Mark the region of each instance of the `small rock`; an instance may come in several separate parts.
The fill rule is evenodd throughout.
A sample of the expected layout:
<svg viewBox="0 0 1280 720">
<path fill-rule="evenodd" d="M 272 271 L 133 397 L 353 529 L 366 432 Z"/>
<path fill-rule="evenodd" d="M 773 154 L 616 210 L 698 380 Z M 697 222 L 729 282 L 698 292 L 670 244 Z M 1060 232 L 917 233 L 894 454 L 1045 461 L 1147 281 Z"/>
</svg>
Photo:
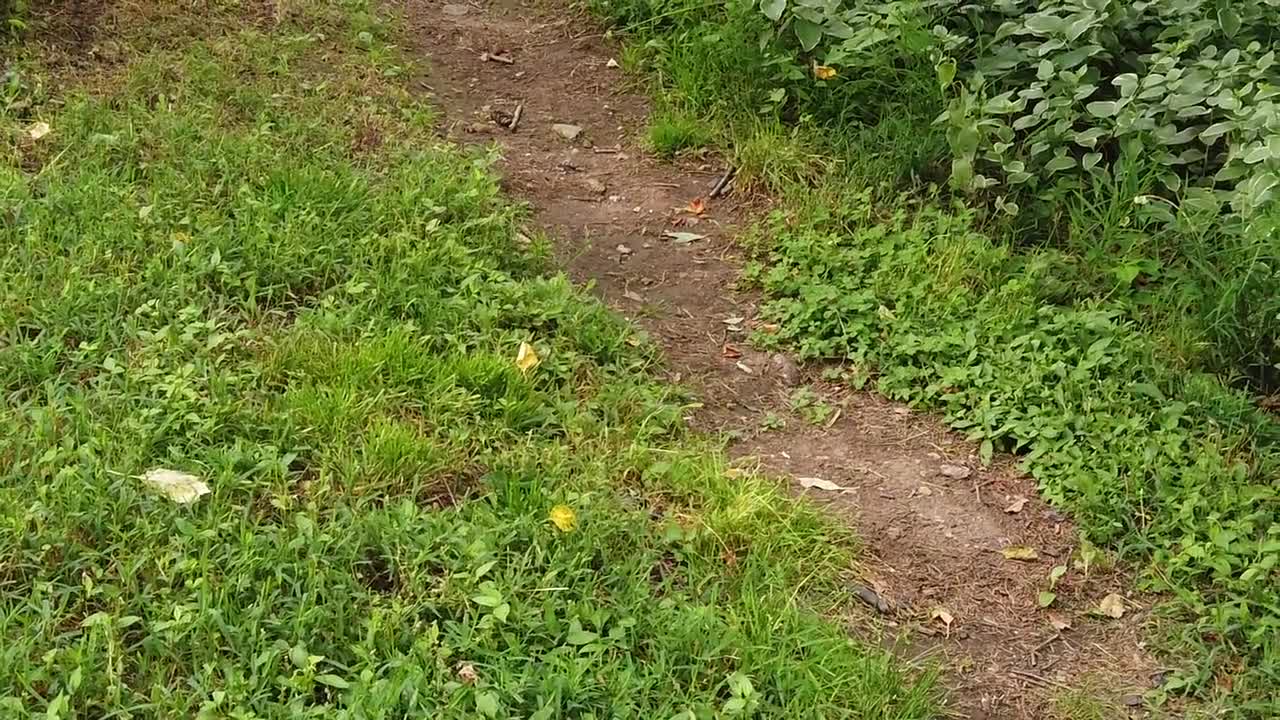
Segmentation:
<svg viewBox="0 0 1280 720">
<path fill-rule="evenodd" d="M 920 496 L 931 496 L 933 493 L 932 489 L 928 486 L 922 486 L 918 488 L 917 493 Z"/>
<path fill-rule="evenodd" d="M 892 608 L 891 604 L 876 591 L 862 584 L 852 583 L 851 589 L 857 598 L 874 609 L 883 614 L 891 612 Z"/>
<path fill-rule="evenodd" d="M 618 202 L 622 200 L 622 197 L 618 195 L 610 195 L 607 199 L 611 202 Z"/>
<path fill-rule="evenodd" d="M 611 68 L 619 68 L 619 63 L 615 59 L 611 58 L 606 62 L 606 67 Z"/>
<path fill-rule="evenodd" d="M 784 386 L 789 387 L 794 387 L 800 384 L 801 380 L 801 373 L 798 367 L 794 361 L 784 353 L 775 353 L 769 358 L 770 366 Z"/>
<path fill-rule="evenodd" d="M 621 255 L 627 256 L 632 254 L 633 252 L 632 248 L 624 244 L 618 244 L 615 249 Z"/>
<path fill-rule="evenodd" d="M 1143 700 L 1141 696 L 1134 694 L 1126 695 L 1122 698 L 1122 702 L 1129 707 L 1139 707 L 1143 704 Z"/>
<path fill-rule="evenodd" d="M 491 132 L 492 128 L 491 124 L 479 122 L 469 122 L 464 127 L 464 132 L 474 134 L 486 134 Z"/>
<path fill-rule="evenodd" d="M 586 178 L 584 181 L 584 187 L 593 194 L 598 195 L 604 195 L 607 190 L 605 183 L 595 178 Z"/>
<path fill-rule="evenodd" d="M 890 526 L 885 532 L 885 536 L 892 541 L 898 541 L 904 534 L 903 529 L 897 526 Z"/>
<path fill-rule="evenodd" d="M 470 7 L 463 4 L 445 4 L 442 9 L 444 14 L 456 17 L 464 16 L 469 13 Z"/>
<path fill-rule="evenodd" d="M 582 134 L 582 127 L 570 124 L 557 123 L 552 125 L 553 131 L 565 139 L 571 141 L 575 140 Z"/>
<path fill-rule="evenodd" d="M 944 476 L 952 479 L 961 480 L 966 479 L 972 475 L 972 470 L 965 466 L 945 464 L 939 467 L 939 473 Z"/>
</svg>

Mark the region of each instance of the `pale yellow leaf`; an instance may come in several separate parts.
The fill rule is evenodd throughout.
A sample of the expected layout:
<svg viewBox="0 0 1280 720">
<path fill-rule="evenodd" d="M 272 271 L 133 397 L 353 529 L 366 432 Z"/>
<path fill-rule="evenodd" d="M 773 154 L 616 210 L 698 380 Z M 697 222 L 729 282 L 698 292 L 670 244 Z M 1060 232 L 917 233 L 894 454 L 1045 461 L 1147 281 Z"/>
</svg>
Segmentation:
<svg viewBox="0 0 1280 720">
<path fill-rule="evenodd" d="M 813 69 L 815 77 L 820 80 L 829 80 L 835 78 L 838 73 L 836 69 L 830 66 L 818 65 L 815 64 Z"/>
<path fill-rule="evenodd" d="M 567 533 L 573 530 L 576 525 L 576 514 L 573 509 L 565 505 L 561 504 L 553 507 L 549 513 L 549 518 L 554 525 L 561 531 Z"/>
<path fill-rule="evenodd" d="M 196 476 L 179 471 L 161 468 L 155 468 L 138 477 L 150 488 L 165 495 L 171 500 L 180 504 L 190 504 L 202 496 L 210 492 L 210 488 Z"/>
<path fill-rule="evenodd" d="M 1099 604 L 1098 611 L 1107 616 L 1116 619 L 1122 618 L 1126 611 L 1126 607 L 1124 601 L 1121 596 L 1115 593 L 1110 593 Z"/>
<path fill-rule="evenodd" d="M 954 618 L 947 608 L 940 606 L 934 608 L 931 612 L 931 619 L 937 620 L 941 621 L 948 630 L 953 622 Z"/>
<path fill-rule="evenodd" d="M 1014 498 L 1010 504 L 1004 508 L 1004 513 L 1015 514 L 1021 512 L 1028 501 L 1027 497 L 1019 496 Z"/>
<path fill-rule="evenodd" d="M 526 342 L 522 342 L 519 347 L 516 360 L 516 366 L 523 372 L 527 373 L 539 365 L 540 359 L 532 345 Z"/>
<path fill-rule="evenodd" d="M 1033 548 L 1022 546 L 1009 546 L 1001 550 L 1001 554 L 1007 559 L 1014 560 L 1029 561 L 1033 561 L 1039 558 L 1038 552 Z"/>
<path fill-rule="evenodd" d="M 51 128 L 48 123 L 41 121 L 33 124 L 27 128 L 27 135 L 33 140 L 39 140 L 51 132 Z"/>
</svg>

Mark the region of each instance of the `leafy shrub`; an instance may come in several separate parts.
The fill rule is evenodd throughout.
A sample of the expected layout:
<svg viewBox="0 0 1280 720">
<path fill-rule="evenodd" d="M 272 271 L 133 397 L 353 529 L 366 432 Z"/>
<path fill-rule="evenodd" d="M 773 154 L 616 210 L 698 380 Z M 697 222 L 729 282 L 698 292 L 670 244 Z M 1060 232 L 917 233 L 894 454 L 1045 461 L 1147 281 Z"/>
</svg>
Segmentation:
<svg viewBox="0 0 1280 720">
<path fill-rule="evenodd" d="M 1015 213 L 1019 207 L 1005 195 L 1022 192 L 1043 201 L 1061 200 L 1070 190 L 1086 186 L 1090 175 L 1135 171 L 1134 164 L 1154 164 L 1162 193 L 1194 207 L 1216 211 L 1228 202 L 1233 212 L 1248 215 L 1271 201 L 1280 186 L 1280 115 L 1273 98 L 1280 97 L 1280 71 L 1271 45 L 1280 22 L 1280 7 L 1270 0 L 1249 0 L 1227 4 L 1200 0 L 1124 3 L 1114 0 L 1004 1 L 981 5 L 955 0 L 856 2 L 846 8 L 834 0 L 762 0 L 761 11 L 775 22 L 775 42 L 793 35 L 799 51 L 825 67 L 860 68 L 891 57 L 935 62 L 938 83 L 950 102 L 937 120 L 947 126 L 953 158 L 952 183 L 963 190 L 992 194 L 997 206 Z M 1165 202 L 1150 202 L 1149 213 L 1168 217 L 1173 213 Z"/>
</svg>

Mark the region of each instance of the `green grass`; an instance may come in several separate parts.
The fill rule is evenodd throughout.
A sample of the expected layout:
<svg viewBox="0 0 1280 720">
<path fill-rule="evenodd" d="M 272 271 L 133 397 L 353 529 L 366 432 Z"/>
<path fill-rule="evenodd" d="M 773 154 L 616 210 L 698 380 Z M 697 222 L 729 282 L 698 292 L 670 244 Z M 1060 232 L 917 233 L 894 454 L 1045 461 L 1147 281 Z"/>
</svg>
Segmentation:
<svg viewBox="0 0 1280 720">
<path fill-rule="evenodd" d="M 712 139 L 712 131 L 696 118 L 671 111 L 654 115 L 650 122 L 648 133 L 648 143 L 655 153 L 664 158 L 672 158 L 682 151 L 700 148 L 710 143 Z"/>
<path fill-rule="evenodd" d="M 946 189 L 951 154 L 936 118 L 944 106 L 933 71 L 898 56 L 827 82 L 815 80 L 789 32 L 774 44 L 750 42 L 768 25 L 757 7 L 664 0 L 600 0 L 591 6 L 626 31 L 634 63 L 649 73 L 656 93 L 713 125 L 745 181 L 769 191 L 778 202 L 747 240 L 757 259 L 747 274 L 767 295 L 762 315 L 783 327 L 760 342 L 787 345 L 805 357 L 846 360 L 873 371 L 878 389 L 892 397 L 945 412 L 946 420 L 979 443 L 983 453 L 1018 452 L 1048 500 L 1073 512 L 1086 535 L 1139 567 L 1141 586 L 1165 593 L 1156 641 L 1177 669 L 1162 693 L 1199 695 L 1207 715 L 1270 718 L 1280 700 L 1280 585 L 1276 583 L 1280 554 L 1280 422 L 1255 406 L 1256 394 L 1276 388 L 1280 330 L 1280 211 L 1258 216 L 1246 227 L 1184 213 L 1173 226 L 1147 222 L 1134 201 L 1150 191 L 1152 176 L 1140 162 L 1063 200 L 1048 213 L 1006 216 L 989 197 L 965 200 Z"/>
<path fill-rule="evenodd" d="M 130 62 L 90 89 L 45 96 L 47 73 L 39 56 L 23 55 L 1 115 L 0 234 L 0 575 L 0 707 L 5 717 L 295 718 L 299 717 L 926 718 L 935 710 L 931 674 L 901 670 L 884 652 L 856 643 L 819 613 L 844 608 L 838 580 L 852 566 L 853 542 L 765 479 L 728 469 L 720 452 L 683 432 L 684 398 L 651 376 L 657 352 L 644 338 L 516 242 L 524 215 L 500 195 L 487 155 L 446 146 L 433 135 L 433 116 L 399 84 L 407 74 L 388 28 L 359 3 L 293 2 L 280 26 L 246 24 L 232 1 L 199 16 L 175 9 L 124 26 Z M 212 492 L 185 506 L 148 490 L 138 477 L 156 467 L 194 473 Z M 568 533 L 548 520 L 559 504 L 577 515 Z M 523 372 L 514 360 L 526 341 L 541 363 Z M 53 130 L 36 141 L 25 130 L 38 120 Z"/>
</svg>

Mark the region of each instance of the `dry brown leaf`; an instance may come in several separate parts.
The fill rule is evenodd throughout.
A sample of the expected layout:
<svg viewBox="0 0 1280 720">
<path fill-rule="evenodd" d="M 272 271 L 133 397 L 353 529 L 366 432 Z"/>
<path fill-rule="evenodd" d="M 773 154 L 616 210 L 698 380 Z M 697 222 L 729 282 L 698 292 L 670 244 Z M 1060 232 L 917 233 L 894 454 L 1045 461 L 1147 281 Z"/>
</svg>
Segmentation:
<svg viewBox="0 0 1280 720">
<path fill-rule="evenodd" d="M 1022 546 L 1009 546 L 1001 550 L 1001 554 L 1007 559 L 1012 560 L 1029 561 L 1033 561 L 1039 558 L 1038 552 L 1033 548 Z"/>
<path fill-rule="evenodd" d="M 1050 615 L 1049 617 L 1049 621 L 1051 625 L 1056 631 L 1060 632 L 1072 628 L 1071 623 L 1067 620 L 1058 616 Z"/>
<path fill-rule="evenodd" d="M 1018 496 L 1006 507 L 1004 508 L 1004 512 L 1012 514 L 1020 513 L 1028 501 L 1028 498 L 1022 496 Z"/>
<path fill-rule="evenodd" d="M 474 685 L 478 678 L 478 674 L 473 665 L 465 662 L 458 666 L 457 673 L 460 680 L 467 685 Z"/>
<path fill-rule="evenodd" d="M 1122 597 L 1115 593 L 1108 594 L 1099 604 L 1098 611 L 1104 615 L 1116 619 L 1122 618 L 1127 609 Z"/>
<path fill-rule="evenodd" d="M 815 64 L 813 69 L 815 77 L 820 80 L 829 80 L 835 78 L 838 74 L 837 70 L 833 67 Z"/>
<path fill-rule="evenodd" d="M 740 350 L 734 346 L 729 344 L 725 344 L 722 349 L 722 356 L 729 359 L 735 359 L 739 358 L 743 355 Z"/>
<path fill-rule="evenodd" d="M 931 619 L 938 620 L 943 623 L 949 637 L 950 629 L 954 619 L 953 616 L 948 609 L 942 606 L 937 606 L 931 612 Z"/>
<path fill-rule="evenodd" d="M 695 215 L 701 216 L 706 210 L 705 200 L 701 196 L 691 201 L 686 208 L 687 211 Z"/>
<path fill-rule="evenodd" d="M 796 479 L 805 489 L 816 489 L 828 491 L 839 492 L 849 489 L 830 481 L 814 477 L 800 477 Z"/>
</svg>

